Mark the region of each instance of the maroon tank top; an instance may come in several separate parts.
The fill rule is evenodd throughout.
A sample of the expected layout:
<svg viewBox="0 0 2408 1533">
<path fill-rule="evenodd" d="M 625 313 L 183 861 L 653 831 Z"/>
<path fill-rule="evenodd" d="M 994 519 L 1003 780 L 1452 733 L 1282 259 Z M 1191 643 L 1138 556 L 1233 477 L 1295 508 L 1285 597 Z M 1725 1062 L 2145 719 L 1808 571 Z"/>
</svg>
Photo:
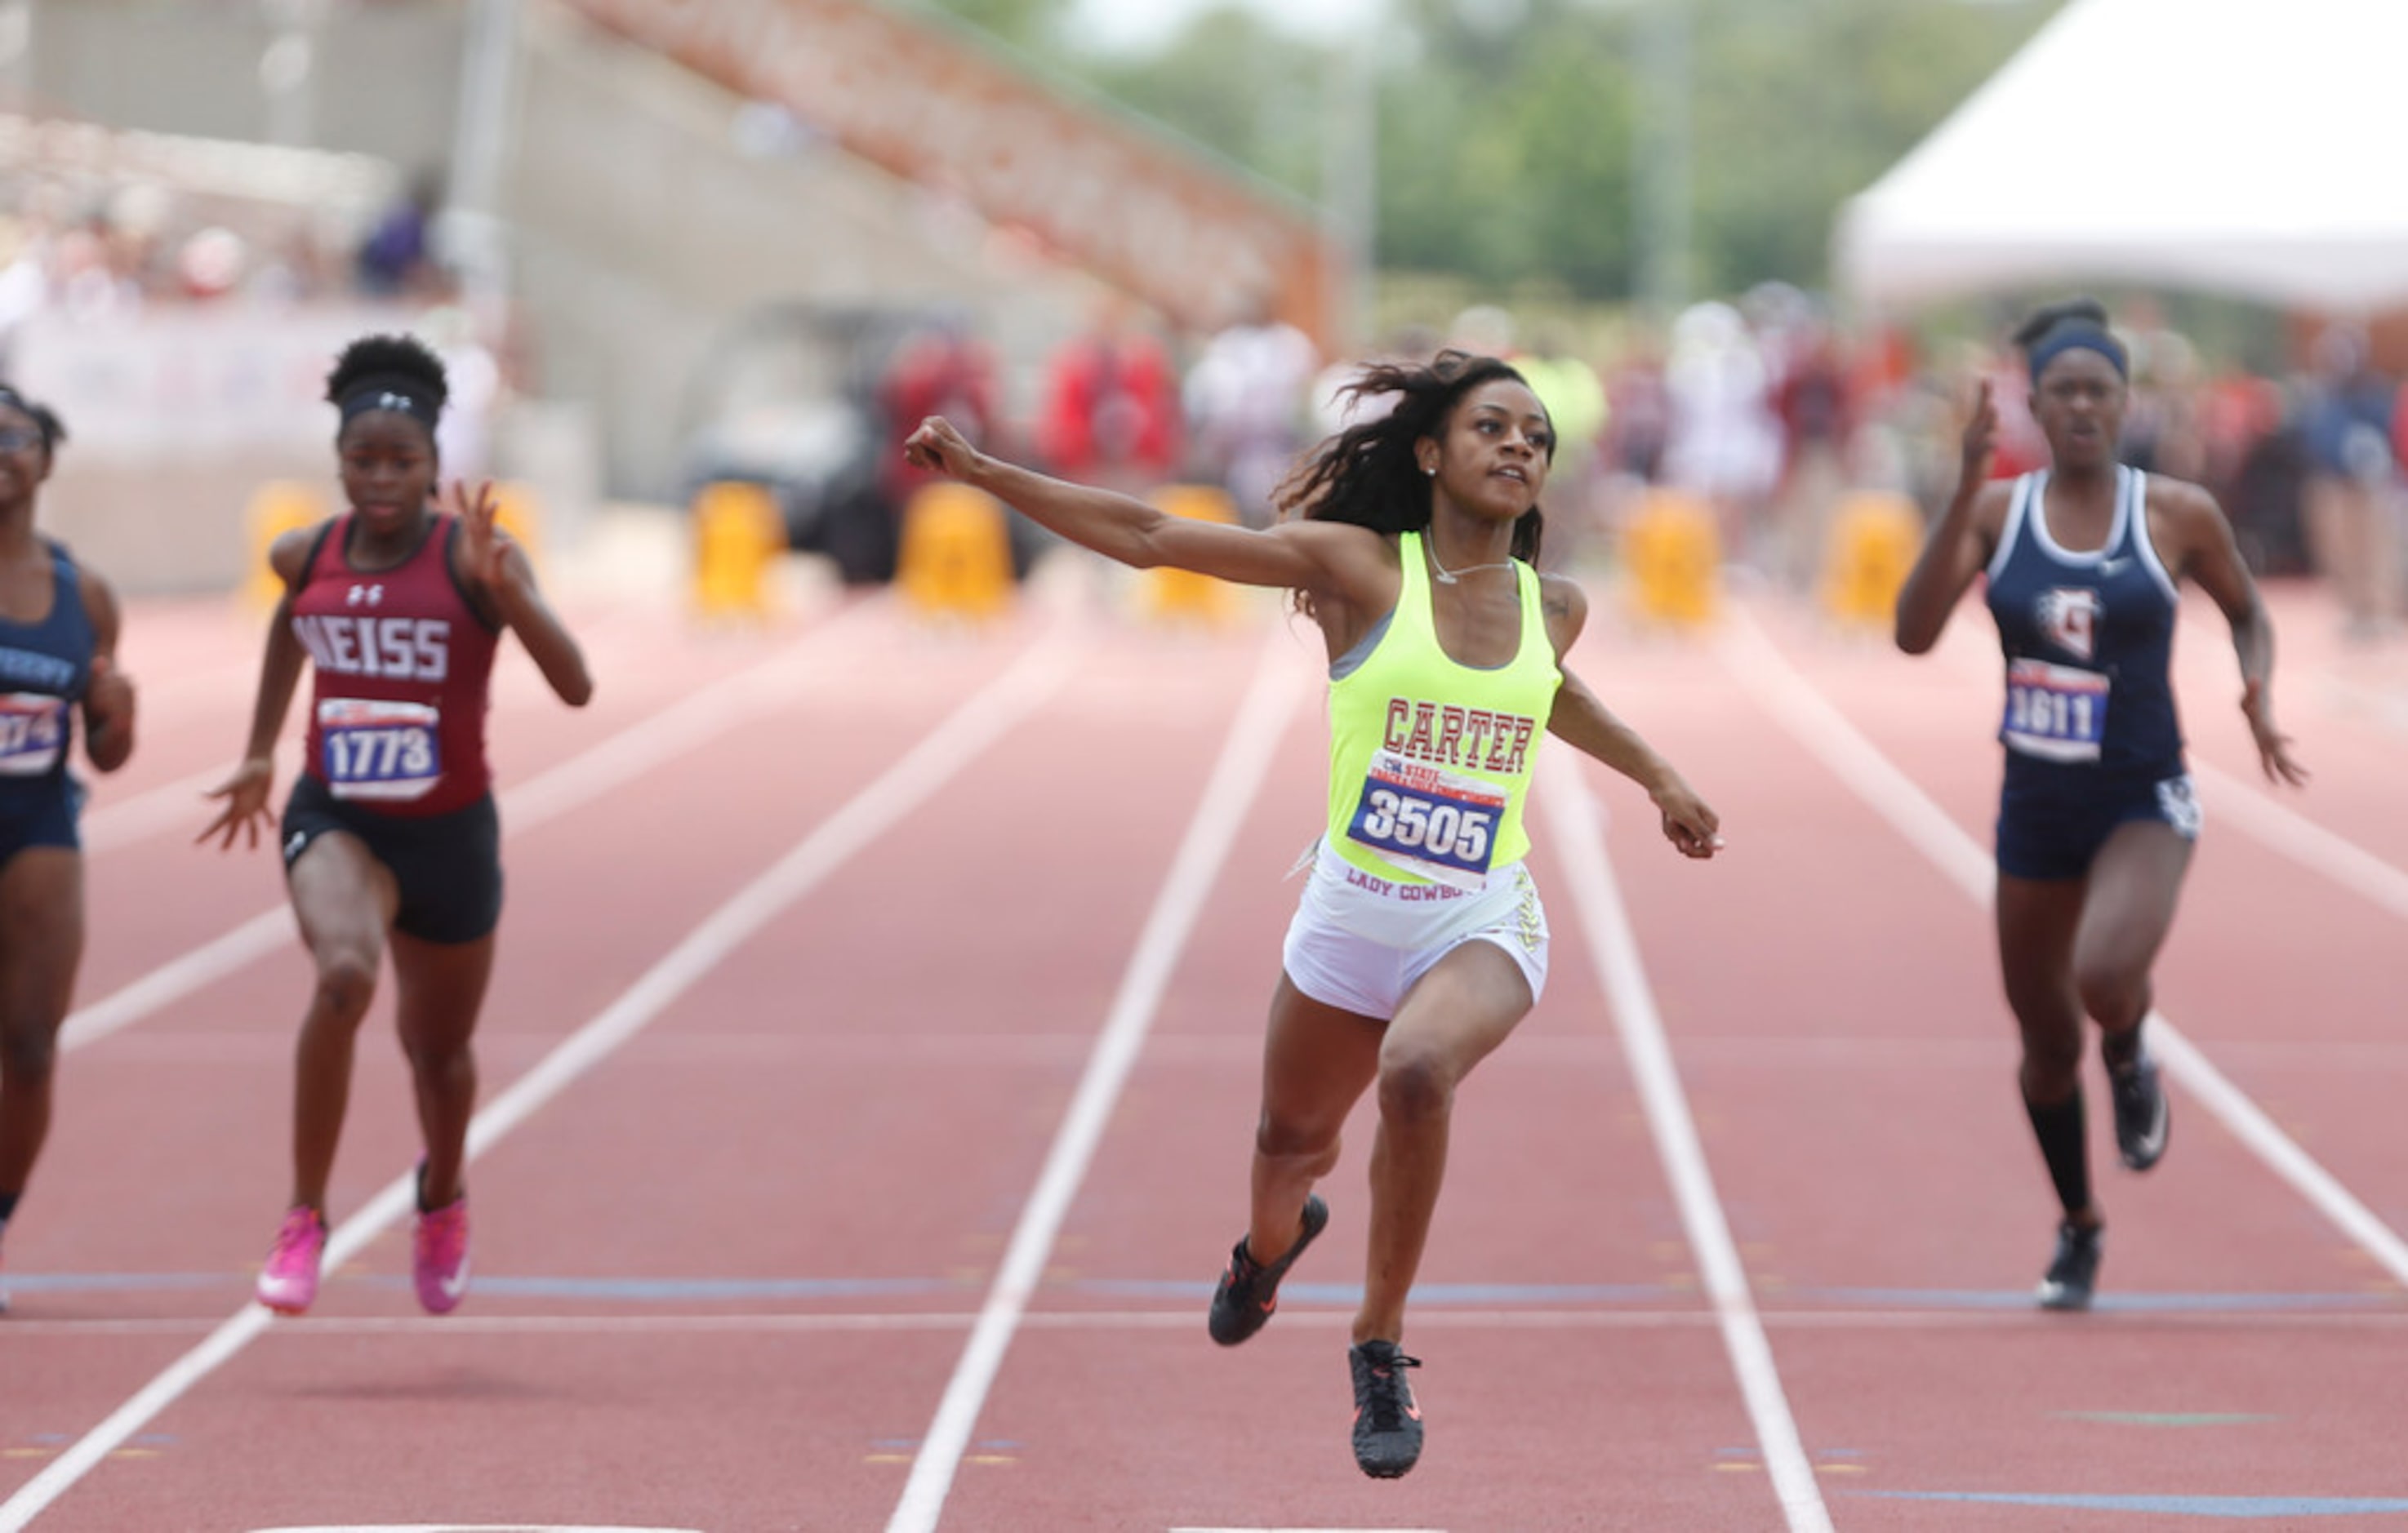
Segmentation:
<svg viewBox="0 0 2408 1533">
<path fill-rule="evenodd" d="M 416 817 L 444 813 L 475 803 L 491 790 L 484 741 L 490 675 L 499 634 L 472 608 L 453 573 L 451 552 L 458 519 L 437 513 L 417 549 L 398 566 L 380 570 L 354 570 L 347 555 L 353 517 L 338 517 L 317 541 L 293 604 L 293 629 L 313 661 L 314 677 L 304 769 L 320 779 L 333 795 L 380 813 Z"/>
</svg>

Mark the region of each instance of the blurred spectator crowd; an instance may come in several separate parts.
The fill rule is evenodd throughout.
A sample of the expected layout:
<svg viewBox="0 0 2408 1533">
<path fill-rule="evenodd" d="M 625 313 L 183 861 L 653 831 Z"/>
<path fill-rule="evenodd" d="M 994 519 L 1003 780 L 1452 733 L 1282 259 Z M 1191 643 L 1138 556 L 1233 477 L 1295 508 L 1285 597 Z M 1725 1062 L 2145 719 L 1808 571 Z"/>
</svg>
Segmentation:
<svg viewBox="0 0 2408 1533">
<path fill-rule="evenodd" d="M 1851 494 L 1896 494 L 1931 516 L 1955 490 L 1964 417 L 1978 378 L 1990 376 L 2004 419 L 1996 473 L 2012 476 L 2044 463 L 2045 450 L 2025 407 L 2028 380 L 2005 338 L 1924 346 L 1904 330 L 1850 333 L 1798 289 L 1768 284 L 1737 301 L 1698 303 L 1658 329 L 1622 323 L 1588 337 L 1559 322 L 1524 327 L 1503 308 L 1475 306 L 1440 325 L 1401 327 L 1375 348 L 1380 358 L 1426 360 L 1445 346 L 1512 359 L 1550 409 L 1561 439 L 1548 494 L 1550 563 L 1611 552 L 1615 533 L 1652 494 L 1673 492 L 1711 509 L 1728 561 L 1802 590 L 1815 579 L 1834 509 Z M 890 447 L 928 413 L 952 414 L 989 448 L 1073 479 L 1139 492 L 1173 480 L 1222 485 L 1249 523 L 1269 521 L 1274 489 L 1299 452 L 1378 403 L 1346 395 L 1361 360 L 1323 358 L 1303 332 L 1263 314 L 1186 344 L 1112 301 L 1039 367 L 1025 413 L 1012 418 L 996 356 L 957 325 L 898 347 L 876 394 Z M 2354 638 L 2393 633 L 2408 609 L 2408 393 L 2375 366 L 2365 333 L 2329 326 L 2302 343 L 2300 366 L 2277 377 L 2214 361 L 2145 306 L 2120 318 L 2135 366 L 2122 450 L 2133 466 L 2206 485 L 2227 510 L 2248 563 L 2263 576 L 2323 575 L 2333 583 Z M 896 451 L 887 490 L 896 506 L 917 486 Z"/>
</svg>

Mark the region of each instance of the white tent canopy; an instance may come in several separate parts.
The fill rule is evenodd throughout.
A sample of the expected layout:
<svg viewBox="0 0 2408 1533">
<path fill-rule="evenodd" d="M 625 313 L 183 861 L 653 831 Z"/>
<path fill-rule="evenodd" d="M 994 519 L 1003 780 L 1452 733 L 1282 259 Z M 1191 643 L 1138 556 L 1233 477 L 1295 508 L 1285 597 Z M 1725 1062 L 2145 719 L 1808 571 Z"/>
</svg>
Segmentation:
<svg viewBox="0 0 2408 1533">
<path fill-rule="evenodd" d="M 2203 289 L 2329 313 L 2366 311 L 2408 303 L 2408 0 L 2074 0 L 1879 182 L 1843 208 L 1834 245 L 1839 286 L 1856 300 L 1885 309 L 1985 291 L 2094 279 Z"/>
</svg>

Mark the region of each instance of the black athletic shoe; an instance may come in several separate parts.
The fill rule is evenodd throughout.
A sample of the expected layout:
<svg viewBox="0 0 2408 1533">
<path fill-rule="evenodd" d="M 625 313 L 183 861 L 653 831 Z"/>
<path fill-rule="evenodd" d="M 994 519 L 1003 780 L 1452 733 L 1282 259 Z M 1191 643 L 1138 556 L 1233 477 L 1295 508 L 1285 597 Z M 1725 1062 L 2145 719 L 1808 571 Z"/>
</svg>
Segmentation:
<svg viewBox="0 0 2408 1533">
<path fill-rule="evenodd" d="M 1209 1312 L 1208 1328 L 1213 1340 L 1224 1346 L 1236 1346 L 1261 1329 L 1277 1307 L 1276 1290 L 1283 1276 L 1326 1225 L 1329 1211 L 1319 1196 L 1308 1195 L 1302 1211 L 1301 1231 L 1297 1240 L 1280 1259 L 1267 1266 L 1254 1262 L 1243 1236 L 1232 1250 L 1230 1261 L 1217 1286 Z"/>
<path fill-rule="evenodd" d="M 2055 1254 L 2036 1294 L 2041 1308 L 2056 1311 L 2086 1311 L 2091 1306 L 2102 1248 L 2103 1227 L 2084 1228 L 2067 1221 L 2059 1225 Z"/>
<path fill-rule="evenodd" d="M 2170 1130 L 2170 1111 L 2158 1067 L 2154 1059 L 2143 1053 L 2128 1067 L 2109 1071 L 2116 1139 L 2123 1163 L 2133 1171 L 2145 1171 L 2155 1165 L 2166 1151 Z"/>
<path fill-rule="evenodd" d="M 1411 1469 L 1417 1461 L 1423 1446 L 1423 1423 L 1404 1370 L 1421 1367 L 1420 1360 L 1404 1354 L 1394 1342 L 1373 1340 L 1354 1346 L 1349 1352 L 1356 1410 L 1352 1433 L 1355 1461 L 1364 1473 L 1374 1478 L 1398 1478 Z"/>
</svg>

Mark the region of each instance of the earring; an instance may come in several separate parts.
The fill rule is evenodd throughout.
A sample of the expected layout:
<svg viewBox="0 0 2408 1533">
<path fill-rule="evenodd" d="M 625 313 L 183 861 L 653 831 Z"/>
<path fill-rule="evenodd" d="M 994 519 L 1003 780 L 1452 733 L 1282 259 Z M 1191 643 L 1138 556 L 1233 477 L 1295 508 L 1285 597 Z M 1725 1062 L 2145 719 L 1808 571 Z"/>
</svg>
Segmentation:
<svg viewBox="0 0 2408 1533">
<path fill-rule="evenodd" d="M 1437 471 L 1435 465 L 1425 465 L 1423 470 L 1426 476 L 1434 477 Z"/>
</svg>

